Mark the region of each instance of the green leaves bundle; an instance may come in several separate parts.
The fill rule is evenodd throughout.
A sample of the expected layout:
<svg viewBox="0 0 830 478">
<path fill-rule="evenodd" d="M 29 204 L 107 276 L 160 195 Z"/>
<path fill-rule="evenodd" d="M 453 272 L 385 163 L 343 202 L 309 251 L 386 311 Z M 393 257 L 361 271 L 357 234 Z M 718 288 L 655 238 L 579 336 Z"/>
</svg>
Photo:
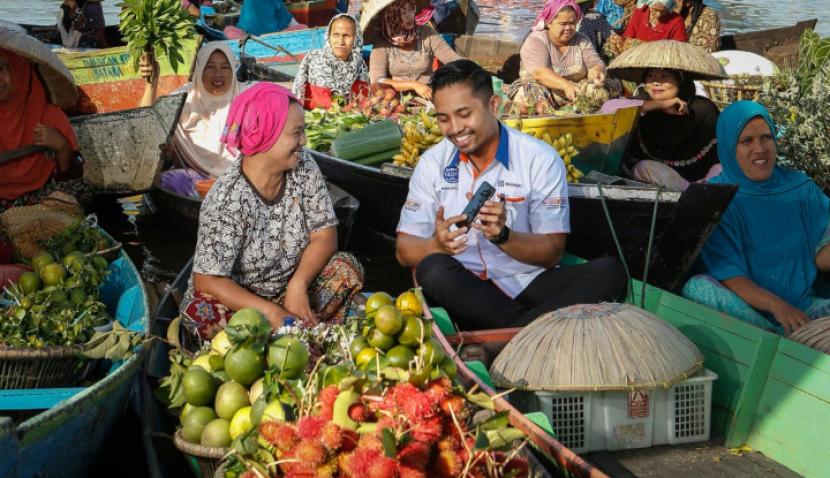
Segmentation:
<svg viewBox="0 0 830 478">
<path fill-rule="evenodd" d="M 178 65 L 184 63 L 184 59 L 181 53 L 183 41 L 195 37 L 194 21 L 182 7 L 179 0 L 125 0 L 118 5 L 122 9 L 119 15 L 121 32 L 128 45 L 129 52 L 137 69 L 142 53 L 152 53 L 156 56 L 166 56 L 174 70 L 178 70 Z"/>
</svg>

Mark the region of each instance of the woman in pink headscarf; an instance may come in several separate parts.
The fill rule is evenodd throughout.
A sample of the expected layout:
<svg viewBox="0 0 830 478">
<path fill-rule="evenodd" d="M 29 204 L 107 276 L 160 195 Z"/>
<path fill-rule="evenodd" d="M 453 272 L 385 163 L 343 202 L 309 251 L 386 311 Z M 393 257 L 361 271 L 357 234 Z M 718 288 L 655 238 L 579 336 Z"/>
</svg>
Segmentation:
<svg viewBox="0 0 830 478">
<path fill-rule="evenodd" d="M 532 27 L 532 31 L 524 41 L 520 51 L 521 63 L 520 80 L 512 85 L 510 95 L 514 102 L 519 101 L 525 102 L 530 97 L 534 106 L 538 99 L 545 99 L 553 108 L 566 104 L 574 99 L 579 81 L 588 80 L 602 85 L 605 81 L 605 66 L 588 37 L 576 31 L 578 24 L 582 17 L 581 9 L 574 0 L 548 0 Z"/>
<path fill-rule="evenodd" d="M 306 324 L 313 324 L 321 320 L 339 320 L 344 318 L 354 297 L 362 287 L 363 272 L 360 263 L 352 255 L 337 253 L 336 218 L 323 176 L 314 161 L 305 150 L 304 115 L 302 107 L 287 89 L 270 83 L 258 83 L 237 96 L 231 105 L 222 138 L 229 151 L 242 153 L 240 161 L 232 164 L 216 181 L 202 204 L 191 284 L 186 295 L 182 312 L 203 339 L 209 339 L 223 328 L 231 312 L 248 306 L 261 310 L 276 329 L 288 317 L 296 317 Z"/>
</svg>

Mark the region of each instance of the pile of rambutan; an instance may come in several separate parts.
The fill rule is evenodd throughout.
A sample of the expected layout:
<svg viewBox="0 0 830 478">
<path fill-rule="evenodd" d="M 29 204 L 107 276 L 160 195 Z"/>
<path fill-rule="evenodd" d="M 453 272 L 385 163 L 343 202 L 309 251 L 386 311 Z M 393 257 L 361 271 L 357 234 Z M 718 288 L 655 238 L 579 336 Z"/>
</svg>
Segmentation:
<svg viewBox="0 0 830 478">
<path fill-rule="evenodd" d="M 294 423 L 269 421 L 261 423 L 258 428 L 260 443 L 274 459 L 272 463 L 261 463 L 271 476 L 302 477 L 406 478 L 447 477 L 525 477 L 529 474 L 527 461 L 514 450 L 510 453 L 476 448 L 475 432 L 469 430 L 470 412 L 469 403 L 463 395 L 453 390 L 449 379 L 442 378 L 430 382 L 422 389 L 408 383 L 398 383 L 377 394 L 342 391 L 336 386 L 324 387 L 319 394 L 311 415 L 302 417 Z M 242 478 L 264 477 L 261 471 L 250 469 L 238 476 Z M 344 393 L 351 393 L 346 401 L 337 398 Z"/>
</svg>

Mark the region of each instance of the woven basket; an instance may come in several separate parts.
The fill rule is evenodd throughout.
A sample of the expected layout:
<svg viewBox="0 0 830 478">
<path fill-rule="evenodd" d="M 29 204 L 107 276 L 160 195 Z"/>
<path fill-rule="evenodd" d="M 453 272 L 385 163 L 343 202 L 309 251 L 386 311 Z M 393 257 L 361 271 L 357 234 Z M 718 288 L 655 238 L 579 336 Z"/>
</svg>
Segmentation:
<svg viewBox="0 0 830 478">
<path fill-rule="evenodd" d="M 185 454 L 191 467 L 195 475 L 205 478 L 212 478 L 220 467 L 224 458 L 230 450 L 226 448 L 208 447 L 188 442 L 182 437 L 181 430 L 177 430 L 174 436 L 174 443 L 177 449 Z"/>
<path fill-rule="evenodd" d="M 79 349 L 73 347 L 55 346 L 41 349 L 30 349 L 14 348 L 6 349 L 0 348 L 0 389 L 6 390 L 13 389 L 56 388 L 75 386 L 82 381 L 94 362 L 80 359 L 77 354 Z"/>
<path fill-rule="evenodd" d="M 830 355 L 830 317 L 817 319 L 798 329 L 789 336 L 789 339 Z"/>
<path fill-rule="evenodd" d="M 700 82 L 705 89 L 708 97 L 713 102 L 722 110 L 727 106 L 737 101 L 744 100 L 755 101 L 758 99 L 763 83 L 763 77 L 759 76 L 743 75 L 732 77 L 728 80 L 713 81 L 709 80 L 704 80 Z"/>
</svg>

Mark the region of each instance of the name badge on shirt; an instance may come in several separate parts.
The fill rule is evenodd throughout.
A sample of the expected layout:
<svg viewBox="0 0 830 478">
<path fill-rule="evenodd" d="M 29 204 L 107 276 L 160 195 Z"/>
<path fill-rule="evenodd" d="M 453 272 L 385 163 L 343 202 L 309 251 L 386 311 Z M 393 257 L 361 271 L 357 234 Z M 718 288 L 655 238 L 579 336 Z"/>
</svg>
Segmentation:
<svg viewBox="0 0 830 478">
<path fill-rule="evenodd" d="M 459 171 L 456 166 L 447 166 L 443 171 L 443 176 L 444 180 L 448 183 L 452 183 L 453 184 L 458 183 L 458 179 Z"/>
</svg>

